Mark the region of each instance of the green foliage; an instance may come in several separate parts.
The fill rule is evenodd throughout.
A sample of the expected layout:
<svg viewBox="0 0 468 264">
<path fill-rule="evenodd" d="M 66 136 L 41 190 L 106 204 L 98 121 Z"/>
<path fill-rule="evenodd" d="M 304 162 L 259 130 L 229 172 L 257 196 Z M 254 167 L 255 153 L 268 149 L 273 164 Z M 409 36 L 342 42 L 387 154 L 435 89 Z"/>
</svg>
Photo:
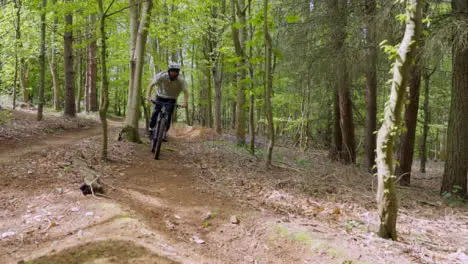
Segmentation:
<svg viewBox="0 0 468 264">
<path fill-rule="evenodd" d="M 286 16 L 286 21 L 289 23 L 295 23 L 299 22 L 300 18 L 300 15 L 290 15 Z"/>
<path fill-rule="evenodd" d="M 230 1 L 223 8 L 223 0 L 162 0 L 155 1 L 147 44 L 142 86 L 146 88 L 155 73 L 166 68 L 169 61 L 175 60 L 184 64 L 183 72 L 191 94 L 189 101 L 194 100 L 195 119 L 199 118 L 202 107 L 209 105 L 210 101 L 206 96 L 208 84 L 214 87 L 213 79 L 206 73 L 217 65 L 223 71 L 222 100 L 223 118 L 230 118 L 230 106 L 236 101 L 238 84 L 247 85 L 246 96 L 254 96 L 256 109 L 255 124 L 260 127 L 260 135 L 266 120 L 264 114 L 264 73 L 265 53 L 263 1 L 251 1 L 246 23 L 234 22 L 234 28 L 248 30 L 244 48 L 248 57 L 247 64 L 240 65 L 242 59 L 236 54 L 232 39 Z M 270 1 L 267 23 L 272 37 L 274 59 L 273 90 L 272 99 L 274 119 L 279 138 L 295 138 L 306 123 L 314 144 L 328 146 L 331 140 L 335 83 L 334 38 L 331 26 L 340 16 L 329 10 L 327 1 L 315 1 L 312 7 L 310 1 L 288 1 Z M 442 141 L 447 122 L 450 102 L 451 58 L 451 39 L 453 35 L 463 35 L 467 27 L 446 17 L 451 11 L 451 3 L 431 1 L 424 19 L 427 42 L 422 53 L 426 71 L 440 65 L 431 78 L 430 106 L 431 116 L 429 139 L 436 145 Z M 39 78 L 39 20 L 41 0 L 23 1 L 21 12 L 21 40 L 15 41 L 15 20 L 16 10 L 12 1 L 7 1 L 0 15 L 0 94 L 12 96 L 16 52 L 29 66 L 29 85 L 32 98 L 36 103 Z M 106 25 L 108 49 L 108 64 L 110 108 L 122 114 L 126 108 L 130 57 L 129 45 L 130 33 L 128 0 L 104 0 L 104 7 L 113 2 Z M 89 42 L 100 39 L 97 29 L 99 21 L 90 24 L 89 15 L 97 12 L 96 1 L 75 0 L 71 1 L 57 1 L 54 7 L 50 0 L 46 10 L 47 64 L 50 58 L 51 47 L 56 47 L 59 85 L 63 91 L 63 50 L 64 14 L 73 12 L 74 49 L 84 53 Z M 349 9 L 346 30 L 346 57 L 349 64 L 348 75 L 351 85 L 354 117 L 357 137 L 364 138 L 366 67 L 365 55 L 369 46 L 364 39 L 366 32 L 363 6 L 357 5 Z M 386 89 L 379 89 L 386 84 L 391 63 L 383 58 L 386 54 L 391 61 L 397 58 L 397 44 L 401 38 L 401 23 L 388 18 L 398 17 L 401 22 L 405 22 L 404 5 L 379 1 L 376 23 L 378 27 L 376 36 L 381 48 L 378 53 L 378 118 L 382 120 L 384 104 L 388 96 Z M 50 105 L 53 96 L 51 74 L 46 71 L 46 101 Z M 237 73 L 244 69 L 254 73 L 243 80 L 237 80 Z M 51 38 L 52 21 L 59 20 L 54 43 Z M 392 132 L 395 136 L 401 133 L 401 128 L 395 128 Z M 247 101 L 243 106 L 246 110 L 250 106 Z M 210 104 L 214 105 L 213 90 Z M 417 129 L 417 138 L 421 133 L 421 129 Z M 98 88 L 101 79 L 98 74 Z M 263 154 L 260 148 L 257 153 Z"/>
<path fill-rule="evenodd" d="M 450 205 L 459 205 L 463 203 L 464 201 L 464 195 L 462 192 L 462 187 L 457 185 L 454 185 L 451 192 L 446 192 L 442 193 L 442 196 L 445 201 Z"/>
<path fill-rule="evenodd" d="M 0 109 L 0 126 L 2 126 L 6 124 L 10 120 L 12 116 L 11 111 L 3 109 Z"/>
</svg>

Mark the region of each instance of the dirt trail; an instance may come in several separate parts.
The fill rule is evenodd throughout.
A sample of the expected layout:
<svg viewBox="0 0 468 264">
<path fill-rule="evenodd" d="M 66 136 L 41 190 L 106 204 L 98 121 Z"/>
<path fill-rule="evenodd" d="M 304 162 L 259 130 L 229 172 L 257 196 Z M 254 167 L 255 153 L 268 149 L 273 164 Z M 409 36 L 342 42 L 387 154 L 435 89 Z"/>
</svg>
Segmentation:
<svg viewBox="0 0 468 264">
<path fill-rule="evenodd" d="M 200 177 L 206 178 L 206 167 L 193 163 L 187 163 L 183 158 L 183 145 L 180 138 L 172 136 L 162 152 L 162 160 L 155 161 L 145 145 L 138 145 L 130 164 L 109 164 L 115 172 L 114 177 L 104 179 L 109 186 L 107 194 L 114 200 L 86 198 L 78 190 L 78 184 L 64 183 L 45 172 L 38 172 L 34 181 L 23 179 L 5 180 L 5 186 L 17 186 L 15 192 L 5 192 L 0 197 L 5 203 L 0 203 L 0 207 L 5 207 L 4 213 L 0 213 L 0 234 L 12 233 L 0 240 L 0 263 L 10 263 L 25 260 L 29 263 L 67 263 L 79 259 L 78 263 L 253 263 L 257 260 L 272 263 L 286 263 L 296 253 L 269 254 L 267 244 L 258 249 L 260 244 L 268 243 L 270 237 L 256 234 L 257 230 L 275 227 L 279 216 L 252 208 L 239 201 L 232 201 L 215 192 L 208 192 L 203 188 L 198 188 Z M 100 133 L 100 127 L 84 130 L 66 132 L 51 136 L 37 143 L 7 150 L 0 154 L 0 159 L 5 163 L 19 159 L 34 163 L 39 162 L 41 155 L 33 153 L 45 148 L 50 153 L 84 144 Z M 233 215 L 240 219 L 240 223 L 232 224 Z M 62 192 L 57 193 L 58 185 Z"/>
<path fill-rule="evenodd" d="M 99 124 L 95 123 L 94 126 L 82 128 L 69 129 L 56 133 L 23 138 L 15 141 L 5 141 L 0 144 L 0 164 L 1 164 L 25 155 L 31 153 L 67 145 L 72 145 L 84 139 L 100 135 L 102 134 L 102 128 Z M 19 119 L 18 122 L 35 122 L 35 114 L 20 112 L 15 112 L 15 117 Z M 109 119 L 108 122 L 109 129 L 120 127 L 121 123 L 119 119 Z"/>
<path fill-rule="evenodd" d="M 40 141 L 23 143 L 19 146 L 4 146 L 0 155 L 0 232 L 0 263 L 16 263 L 23 260 L 27 263 L 395 263 L 419 262 L 406 252 L 407 248 L 403 245 L 396 247 L 387 241 L 376 240 L 366 231 L 353 235 L 345 232 L 342 223 L 346 218 L 345 212 L 304 218 L 285 207 L 273 208 L 266 203 L 289 203 L 288 199 L 297 200 L 279 188 L 271 192 L 248 176 L 258 166 L 249 156 L 243 164 L 244 168 L 236 170 L 232 156 L 223 157 L 216 146 L 221 140 L 208 130 L 191 128 L 173 131 L 161 154 L 161 160 L 155 161 L 145 144 L 136 145 L 115 140 L 119 124 L 114 121 L 109 149 L 110 162 L 101 164 L 98 160 L 100 127 L 65 132 L 55 135 L 42 137 Z M 83 176 L 76 163 L 77 159 L 84 160 L 89 168 L 101 176 L 108 199 L 83 196 L 78 188 Z M 282 186 L 288 183 L 282 177 L 287 177 L 292 171 L 279 170 L 266 173 L 269 181 L 278 181 Z M 214 140 L 208 149 L 202 150 L 207 138 Z M 267 192 L 267 199 L 257 199 L 253 196 L 264 196 Z M 38 152 L 46 148 L 46 157 Z M 314 214 L 322 214 L 323 208 L 319 208 Z M 232 180 L 235 184 L 225 185 Z"/>
<path fill-rule="evenodd" d="M 10 192 L 5 189 L 0 196 L 0 248 L 0 263 L 15 263 L 21 260 L 26 260 L 30 263 L 216 263 L 206 257 L 200 257 L 196 253 L 188 252 L 185 247 L 177 247 L 177 242 L 171 244 L 169 234 L 164 228 L 160 228 L 161 233 L 152 228 L 153 224 L 141 220 L 145 216 L 133 210 L 132 205 L 143 203 L 153 209 L 162 210 L 153 202 L 157 197 L 147 196 L 137 191 L 138 187 L 130 188 L 121 178 L 111 182 L 117 186 L 117 190 L 108 190 L 108 195 L 116 198 L 116 200 L 95 199 L 83 196 L 78 189 L 78 185 L 60 181 L 42 172 L 34 172 L 35 181 L 14 177 L 9 171 L 16 171 L 18 167 L 10 167 L 6 164 L 39 163 L 41 155 L 36 153 L 44 149 L 46 153 L 71 153 L 66 149 L 73 149 L 77 145 L 91 144 L 90 139 L 101 134 L 100 126 L 88 129 L 63 132 L 55 135 L 44 136 L 38 141 L 28 139 L 19 143 L 2 145 L 0 156 L 0 166 L 3 166 L 3 171 L 0 175 L 4 187 L 17 186 L 16 190 Z M 53 188 L 58 184 L 65 187 L 58 193 Z M 118 122 L 111 122 L 114 128 L 118 126 Z M 170 204 L 164 202 L 166 208 L 172 208 Z M 157 164 L 154 160 L 148 159 L 147 162 Z M 132 166 L 126 166 L 119 169 L 121 171 Z M 165 226 L 163 221 L 159 226 Z M 138 158 L 145 158 L 144 154 Z"/>
<path fill-rule="evenodd" d="M 25 155 L 28 153 L 37 152 L 46 149 L 68 145 L 76 143 L 81 140 L 87 138 L 99 135 L 102 131 L 100 127 L 95 127 L 83 130 L 67 131 L 54 135 L 44 136 L 33 139 L 26 139 L 20 142 L 5 144 L 0 147 L 0 163 L 4 163 L 17 158 Z"/>
</svg>

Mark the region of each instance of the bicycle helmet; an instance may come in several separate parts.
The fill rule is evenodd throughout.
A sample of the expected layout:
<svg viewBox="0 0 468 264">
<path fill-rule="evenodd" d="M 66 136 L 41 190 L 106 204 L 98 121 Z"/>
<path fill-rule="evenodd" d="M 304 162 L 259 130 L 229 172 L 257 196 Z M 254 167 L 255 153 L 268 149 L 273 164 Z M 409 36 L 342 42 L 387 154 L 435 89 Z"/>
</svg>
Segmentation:
<svg viewBox="0 0 468 264">
<path fill-rule="evenodd" d="M 181 66 L 179 64 L 175 63 L 171 63 L 170 65 L 169 63 L 168 70 L 169 71 L 174 71 L 179 72 L 181 68 Z"/>
</svg>

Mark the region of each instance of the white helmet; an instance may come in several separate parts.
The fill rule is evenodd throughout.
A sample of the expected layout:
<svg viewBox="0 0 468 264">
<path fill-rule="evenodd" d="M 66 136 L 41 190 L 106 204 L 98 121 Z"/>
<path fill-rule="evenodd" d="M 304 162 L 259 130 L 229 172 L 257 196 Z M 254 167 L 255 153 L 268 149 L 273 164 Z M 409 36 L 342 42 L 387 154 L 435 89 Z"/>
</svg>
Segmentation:
<svg viewBox="0 0 468 264">
<path fill-rule="evenodd" d="M 169 63 L 168 70 L 168 71 L 172 71 L 171 70 L 179 72 L 181 68 L 180 64 L 175 63 L 171 63 L 170 65 Z"/>
</svg>

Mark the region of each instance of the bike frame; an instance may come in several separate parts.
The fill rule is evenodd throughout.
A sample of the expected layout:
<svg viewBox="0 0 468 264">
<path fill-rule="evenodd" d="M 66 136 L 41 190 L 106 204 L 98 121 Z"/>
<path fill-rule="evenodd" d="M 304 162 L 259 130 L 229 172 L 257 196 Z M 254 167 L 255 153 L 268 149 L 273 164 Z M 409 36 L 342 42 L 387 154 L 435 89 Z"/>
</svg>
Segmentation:
<svg viewBox="0 0 468 264">
<path fill-rule="evenodd" d="M 154 105 L 159 104 L 161 105 L 161 109 L 158 115 L 156 124 L 155 125 L 152 129 L 154 130 L 153 135 L 151 141 L 151 151 L 156 153 L 155 154 L 155 159 L 159 159 L 160 149 L 160 148 L 162 144 L 162 136 L 163 134 L 166 130 L 168 123 L 167 123 L 169 119 L 167 108 L 168 105 L 172 105 L 172 103 L 167 103 L 159 102 L 152 100 L 151 101 Z M 164 117 L 166 124 L 165 122 L 164 127 L 161 127 L 161 119 L 162 121 Z M 176 104 L 174 106 L 176 110 L 178 106 L 180 105 Z M 161 130 L 163 131 L 161 134 Z"/>
</svg>

